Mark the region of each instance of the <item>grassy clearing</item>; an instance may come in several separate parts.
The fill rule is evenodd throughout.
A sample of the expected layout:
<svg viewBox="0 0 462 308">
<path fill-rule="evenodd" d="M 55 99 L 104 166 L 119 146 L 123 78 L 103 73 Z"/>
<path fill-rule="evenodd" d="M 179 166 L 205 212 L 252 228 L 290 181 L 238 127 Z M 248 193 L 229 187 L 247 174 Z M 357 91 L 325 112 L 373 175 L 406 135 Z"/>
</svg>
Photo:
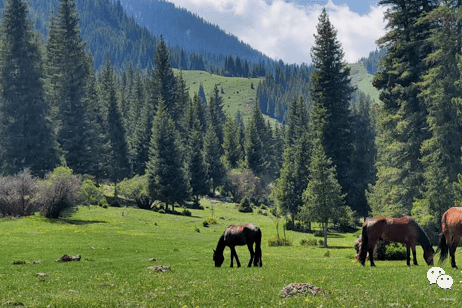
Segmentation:
<svg viewBox="0 0 462 308">
<path fill-rule="evenodd" d="M 70 219 L 51 222 L 38 216 L 0 221 L 1 246 L 0 271 L 0 306 L 21 305 L 28 307 L 272 307 L 431 307 L 460 306 L 462 298 L 461 273 L 450 269 L 449 262 L 441 266 L 455 280 L 451 290 L 445 290 L 429 284 L 426 275 L 429 267 L 424 264 L 420 245 L 418 251 L 419 266 L 406 267 L 405 261 L 377 262 L 377 268 L 362 267 L 356 262 L 353 242 L 357 234 L 330 234 L 329 248 L 300 245 L 300 240 L 314 238 L 314 235 L 288 231 L 287 235 L 294 243 L 289 247 L 268 247 L 268 240 L 276 234 L 276 223 L 270 217 L 252 213 L 239 213 L 233 204 L 202 200 L 206 210 L 192 210 L 192 217 L 163 214 L 131 208 L 119 208 L 81 207 Z M 221 268 L 214 268 L 211 252 L 225 228 L 230 224 L 253 222 L 259 225 L 263 232 L 263 268 L 229 268 L 230 256 L 229 248 L 225 249 L 225 262 Z M 327 291 L 326 295 L 312 295 L 281 298 L 280 290 L 289 283 L 310 283 Z M 81 262 L 55 263 L 62 254 L 82 255 Z M 249 254 L 246 247 L 236 247 L 242 264 L 248 263 Z M 170 272 L 158 272 L 146 270 L 151 265 L 164 265 L 172 268 Z M 201 223 L 213 213 L 219 222 L 205 229 Z M 28 262 L 43 260 L 41 264 L 12 265 L 19 260 Z M 38 272 L 47 273 L 46 277 L 36 277 Z M 457 262 L 462 262 L 458 251 Z"/>
<path fill-rule="evenodd" d="M 368 95 L 377 103 L 379 102 L 379 96 L 380 92 L 372 85 L 373 75 L 369 74 L 367 70 L 362 63 L 357 63 L 355 64 L 350 64 L 347 66 L 351 67 L 352 85 L 357 86 L 359 90 Z"/>
<path fill-rule="evenodd" d="M 256 91 L 258 84 L 264 80 L 264 78 L 251 78 L 229 77 L 225 77 L 208 73 L 204 71 L 182 71 L 183 77 L 189 89 L 190 95 L 192 98 L 194 94 L 198 92 L 201 82 L 208 99 L 216 83 L 220 92 L 222 87 L 224 92 L 225 93 L 220 93 L 224 102 L 224 110 L 230 115 L 234 117 L 239 109 L 245 120 L 250 117 L 252 108 L 256 98 Z M 250 88 L 253 82 L 254 89 Z M 174 70 L 177 75 L 179 70 Z"/>
</svg>

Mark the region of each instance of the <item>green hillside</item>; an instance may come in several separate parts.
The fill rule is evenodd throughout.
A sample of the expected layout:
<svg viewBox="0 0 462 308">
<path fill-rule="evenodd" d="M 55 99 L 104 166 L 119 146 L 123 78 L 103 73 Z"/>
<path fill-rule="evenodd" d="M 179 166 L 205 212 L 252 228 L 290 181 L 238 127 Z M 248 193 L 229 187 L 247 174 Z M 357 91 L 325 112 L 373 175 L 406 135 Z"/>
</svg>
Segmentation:
<svg viewBox="0 0 462 308">
<path fill-rule="evenodd" d="M 264 80 L 264 78 L 249 78 L 227 77 L 216 75 L 203 71 L 182 71 L 183 77 L 189 89 L 191 97 L 198 92 L 201 82 L 207 97 L 208 98 L 216 83 L 220 92 L 223 87 L 223 94 L 219 94 L 223 97 L 225 111 L 234 117 L 239 109 L 242 115 L 243 115 L 244 121 L 249 117 L 256 98 L 256 90 L 258 86 L 258 83 Z M 179 74 L 179 70 L 174 70 L 176 74 Z M 254 86 L 253 90 L 251 86 L 252 82 Z"/>
<path fill-rule="evenodd" d="M 373 75 L 369 74 L 367 70 L 362 63 L 354 63 L 356 64 L 351 64 L 347 65 L 352 68 L 351 69 L 352 84 L 364 93 L 372 98 L 375 102 L 379 102 L 379 91 L 372 85 Z"/>
</svg>

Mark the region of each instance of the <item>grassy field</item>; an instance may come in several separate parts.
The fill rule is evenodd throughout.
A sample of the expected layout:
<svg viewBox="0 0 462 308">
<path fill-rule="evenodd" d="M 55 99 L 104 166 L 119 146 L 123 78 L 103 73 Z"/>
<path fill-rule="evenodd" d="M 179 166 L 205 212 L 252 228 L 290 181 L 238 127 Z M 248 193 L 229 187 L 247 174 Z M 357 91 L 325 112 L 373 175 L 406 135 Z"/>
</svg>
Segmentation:
<svg viewBox="0 0 462 308">
<path fill-rule="evenodd" d="M 191 210 L 191 217 L 159 213 L 131 208 L 118 208 L 82 207 L 68 220 L 49 221 L 39 216 L 16 219 L 5 219 L 0 221 L 1 246 L 0 261 L 0 306 L 51 307 L 424 307 L 459 307 L 462 299 L 461 273 L 450 269 L 449 262 L 441 266 L 455 280 L 451 290 L 440 289 L 436 284 L 430 285 L 426 276 L 429 266 L 424 265 L 420 245 L 418 249 L 419 266 L 406 267 L 405 261 L 377 261 L 377 268 L 361 267 L 355 259 L 355 252 L 352 246 L 357 234 L 330 234 L 329 248 L 300 245 L 300 240 L 314 238 L 313 234 L 287 231 L 287 235 L 294 243 L 289 247 L 270 247 L 267 240 L 276 235 L 276 223 L 271 217 L 253 213 L 239 213 L 233 204 L 202 200 L 206 210 Z M 212 253 L 221 234 L 229 224 L 254 222 L 263 230 L 263 268 L 229 268 L 230 258 L 229 248 L 225 249 L 225 262 L 221 268 L 214 268 Z M 291 283 L 307 283 L 323 288 L 325 295 L 302 295 L 286 298 L 281 297 L 281 289 Z M 61 263 L 54 262 L 63 254 L 82 255 L 82 261 Z M 248 263 L 249 254 L 246 247 L 236 247 L 242 264 Z M 166 273 L 146 270 L 151 265 L 165 265 L 172 269 Z M 218 224 L 203 228 L 202 222 L 213 214 L 218 220 Z M 14 261 L 26 261 L 26 264 L 14 265 Z M 456 262 L 462 264 L 459 251 Z M 38 277 L 36 273 L 46 273 L 45 277 Z M 40 265 L 31 263 L 42 259 Z"/>
<path fill-rule="evenodd" d="M 351 70 L 352 81 L 351 83 L 364 93 L 370 96 L 377 104 L 379 101 L 379 96 L 380 92 L 372 85 L 373 75 L 369 74 L 367 70 L 362 63 L 357 63 L 355 64 L 350 64 Z"/>
<path fill-rule="evenodd" d="M 225 77 L 208 73 L 204 71 L 182 71 L 183 77 L 189 89 L 190 95 L 192 97 L 198 92 L 200 84 L 202 83 L 207 99 L 208 99 L 216 83 L 224 102 L 224 110 L 230 115 L 234 117 L 239 109 L 245 120 L 250 116 L 252 108 L 256 98 L 256 90 L 259 83 L 265 79 L 263 78 L 251 78 Z M 253 82 L 254 89 L 250 88 Z M 177 75 L 179 70 L 174 70 Z M 221 88 L 223 88 L 223 93 L 221 93 Z"/>
</svg>

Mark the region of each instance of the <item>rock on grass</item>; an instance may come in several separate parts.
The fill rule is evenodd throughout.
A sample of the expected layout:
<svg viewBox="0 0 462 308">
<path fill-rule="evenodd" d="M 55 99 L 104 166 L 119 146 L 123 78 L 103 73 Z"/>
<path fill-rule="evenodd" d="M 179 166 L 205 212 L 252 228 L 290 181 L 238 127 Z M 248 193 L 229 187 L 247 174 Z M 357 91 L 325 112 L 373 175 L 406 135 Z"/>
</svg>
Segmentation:
<svg viewBox="0 0 462 308">
<path fill-rule="evenodd" d="M 325 294 L 325 291 L 324 291 L 320 288 L 313 285 L 301 283 L 293 283 L 286 286 L 281 290 L 282 296 L 282 297 L 286 298 L 292 296 L 300 294 L 307 294 L 311 293 L 311 294 L 315 295 L 319 293 L 321 294 Z"/>
</svg>

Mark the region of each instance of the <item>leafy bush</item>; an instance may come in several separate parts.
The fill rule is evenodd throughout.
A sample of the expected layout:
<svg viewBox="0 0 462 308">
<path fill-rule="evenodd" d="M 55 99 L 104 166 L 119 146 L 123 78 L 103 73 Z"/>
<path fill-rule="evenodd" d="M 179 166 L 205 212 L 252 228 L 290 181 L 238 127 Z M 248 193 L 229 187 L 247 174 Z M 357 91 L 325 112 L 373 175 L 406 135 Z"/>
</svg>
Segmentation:
<svg viewBox="0 0 462 308">
<path fill-rule="evenodd" d="M 183 209 L 182 214 L 182 215 L 187 216 L 192 216 L 191 210 L 190 212 L 188 209 Z"/>
<path fill-rule="evenodd" d="M 244 197 L 241 201 L 240 206 L 239 204 L 238 211 L 241 212 L 245 213 L 248 212 L 253 212 L 252 206 L 248 198 L 246 197 Z"/>
<path fill-rule="evenodd" d="M 283 238 L 275 236 L 273 236 L 268 242 L 269 246 L 292 246 L 292 240 L 291 240 L 287 238 Z"/>
<path fill-rule="evenodd" d="M 28 216 L 39 210 L 40 206 L 40 202 L 37 198 L 37 179 L 32 176 L 29 170 L 25 170 L 14 176 L 0 177 L 0 213 L 4 216 Z"/>
<path fill-rule="evenodd" d="M 302 239 L 300 242 L 301 246 L 316 246 L 318 243 L 319 242 L 315 239 Z"/>
<path fill-rule="evenodd" d="M 380 240 L 377 245 L 377 259 L 380 260 L 406 260 L 406 255 L 407 253 L 406 248 L 403 244 L 399 243 L 382 241 Z"/>
<path fill-rule="evenodd" d="M 81 200 L 79 192 L 82 184 L 80 176 L 74 175 L 72 169 L 65 167 L 58 167 L 53 170 L 54 171 L 46 176 L 44 180 L 40 182 L 38 188 L 41 205 L 41 212 L 43 216 L 54 219 L 65 216 L 70 213 Z"/>
<path fill-rule="evenodd" d="M 204 227 L 207 227 L 212 224 L 217 224 L 218 222 L 217 218 L 215 217 L 208 217 L 208 218 L 204 220 L 202 224 L 203 224 Z"/>
<path fill-rule="evenodd" d="M 231 195 L 235 203 L 236 202 L 241 202 L 244 197 L 248 197 L 251 201 L 255 203 L 259 203 L 263 199 L 271 194 L 271 188 L 267 185 L 263 185 L 261 180 L 250 170 L 232 170 L 228 172 L 227 181 L 225 184 L 226 189 Z"/>
<path fill-rule="evenodd" d="M 144 209 L 151 209 L 150 198 L 148 197 L 147 184 L 147 175 L 141 176 L 137 175 L 130 179 L 126 179 L 121 182 L 117 184 L 119 194 L 124 196 L 128 199 L 134 201 L 139 208 Z"/>
<path fill-rule="evenodd" d="M 84 205 L 97 205 L 102 206 L 107 208 L 107 200 L 104 195 L 102 191 L 96 186 L 92 180 L 83 180 L 83 182 L 79 192 L 80 193 L 80 197 Z"/>
</svg>

